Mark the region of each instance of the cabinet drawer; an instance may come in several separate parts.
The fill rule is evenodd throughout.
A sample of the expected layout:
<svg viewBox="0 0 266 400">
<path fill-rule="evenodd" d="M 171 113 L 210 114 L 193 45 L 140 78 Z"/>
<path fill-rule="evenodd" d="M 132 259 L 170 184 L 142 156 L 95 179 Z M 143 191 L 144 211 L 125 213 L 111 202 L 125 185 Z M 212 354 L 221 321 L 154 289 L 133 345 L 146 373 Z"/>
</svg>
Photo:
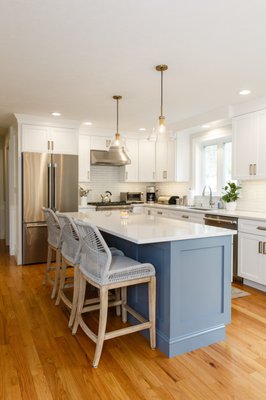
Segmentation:
<svg viewBox="0 0 266 400">
<path fill-rule="evenodd" d="M 238 224 L 238 231 L 247 233 L 254 234 L 266 237 L 266 221 L 256 220 L 239 219 Z"/>
</svg>

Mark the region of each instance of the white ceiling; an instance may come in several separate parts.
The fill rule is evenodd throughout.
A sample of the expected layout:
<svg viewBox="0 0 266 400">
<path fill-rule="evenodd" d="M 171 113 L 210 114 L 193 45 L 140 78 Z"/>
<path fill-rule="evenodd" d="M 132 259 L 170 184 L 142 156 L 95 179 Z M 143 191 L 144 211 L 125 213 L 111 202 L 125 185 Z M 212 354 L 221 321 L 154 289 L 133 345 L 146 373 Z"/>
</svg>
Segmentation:
<svg viewBox="0 0 266 400">
<path fill-rule="evenodd" d="M 167 63 L 170 69 L 164 74 L 164 112 L 168 123 L 183 128 L 201 114 L 207 116 L 216 111 L 217 118 L 223 118 L 229 104 L 261 97 L 266 95 L 266 53 L 265 49 L 266 37 L 266 0 L 92 0 L 1 0 L 0 13 L 0 127 L 7 127 L 10 114 L 19 113 L 49 116 L 52 111 L 60 111 L 63 118 L 85 121 L 92 121 L 95 127 L 115 129 L 115 103 L 112 99 L 113 94 L 121 94 L 123 98 L 120 108 L 120 130 L 136 130 L 143 126 L 149 129 L 153 126 L 160 112 L 160 75 L 154 68 L 156 64 Z M 243 99 L 238 95 L 238 90 L 248 87 L 253 93 Z"/>
</svg>

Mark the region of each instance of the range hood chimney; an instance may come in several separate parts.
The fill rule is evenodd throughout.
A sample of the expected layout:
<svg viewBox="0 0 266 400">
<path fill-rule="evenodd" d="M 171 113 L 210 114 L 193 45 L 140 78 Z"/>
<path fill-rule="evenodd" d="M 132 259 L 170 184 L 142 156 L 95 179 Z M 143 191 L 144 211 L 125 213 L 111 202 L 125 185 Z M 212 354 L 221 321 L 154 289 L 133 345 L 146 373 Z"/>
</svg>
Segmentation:
<svg viewBox="0 0 266 400">
<path fill-rule="evenodd" d="M 112 142 L 110 146 L 108 151 L 95 150 L 91 150 L 91 165 L 102 165 L 121 166 L 131 164 L 131 161 L 126 152 L 122 143 L 121 137 L 118 130 L 118 122 L 119 118 L 118 111 L 118 101 L 123 97 L 119 95 L 112 96 L 117 102 L 117 133 L 115 134 L 115 138 Z"/>
</svg>

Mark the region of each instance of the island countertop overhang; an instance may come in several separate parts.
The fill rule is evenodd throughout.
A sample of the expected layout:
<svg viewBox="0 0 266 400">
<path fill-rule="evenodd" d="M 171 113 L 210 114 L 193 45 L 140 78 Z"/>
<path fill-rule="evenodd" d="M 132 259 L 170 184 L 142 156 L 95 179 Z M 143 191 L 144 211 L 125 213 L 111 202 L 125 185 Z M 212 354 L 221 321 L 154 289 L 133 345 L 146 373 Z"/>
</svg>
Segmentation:
<svg viewBox="0 0 266 400">
<path fill-rule="evenodd" d="M 151 215 L 129 213 L 128 218 L 122 218 L 119 210 L 113 211 L 90 211 L 86 213 L 74 212 L 66 213 L 75 219 L 79 219 L 85 221 L 89 221 L 96 225 L 101 231 L 108 233 L 137 244 L 144 244 L 177 241 L 222 236 L 227 236 L 237 234 L 237 231 L 204 225 L 190 222 L 175 220 L 169 218 L 159 217 Z"/>
</svg>

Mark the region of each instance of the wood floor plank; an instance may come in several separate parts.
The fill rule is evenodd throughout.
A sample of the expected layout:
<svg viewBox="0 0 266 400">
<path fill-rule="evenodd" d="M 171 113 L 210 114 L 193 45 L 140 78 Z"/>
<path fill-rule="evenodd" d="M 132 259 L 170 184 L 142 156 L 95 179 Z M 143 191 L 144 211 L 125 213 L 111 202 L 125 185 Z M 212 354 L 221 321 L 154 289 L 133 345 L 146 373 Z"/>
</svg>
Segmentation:
<svg viewBox="0 0 266 400">
<path fill-rule="evenodd" d="M 152 351 L 146 339 L 139 333 L 116 338 L 105 342 L 99 366 L 96 370 L 91 367 L 95 349 L 95 345 L 80 328 L 74 337 L 68 327 L 69 310 L 62 304 L 57 307 L 51 297 L 51 287 L 42 285 L 45 264 L 26 266 L 16 266 L 14 258 L 9 257 L 4 242 L 0 240 L 0 400 L 88 400 L 111 400 L 115 399 L 130 400 L 266 400 L 266 294 L 255 289 L 236 285 L 251 293 L 246 297 L 234 299 L 232 303 L 232 322 L 227 328 L 227 336 L 225 341 L 169 359 L 158 350 Z M 113 309 L 108 316 L 107 329 L 123 327 L 120 318 L 116 317 Z M 96 311 L 85 317 L 93 330 L 97 331 L 98 315 Z"/>
</svg>

